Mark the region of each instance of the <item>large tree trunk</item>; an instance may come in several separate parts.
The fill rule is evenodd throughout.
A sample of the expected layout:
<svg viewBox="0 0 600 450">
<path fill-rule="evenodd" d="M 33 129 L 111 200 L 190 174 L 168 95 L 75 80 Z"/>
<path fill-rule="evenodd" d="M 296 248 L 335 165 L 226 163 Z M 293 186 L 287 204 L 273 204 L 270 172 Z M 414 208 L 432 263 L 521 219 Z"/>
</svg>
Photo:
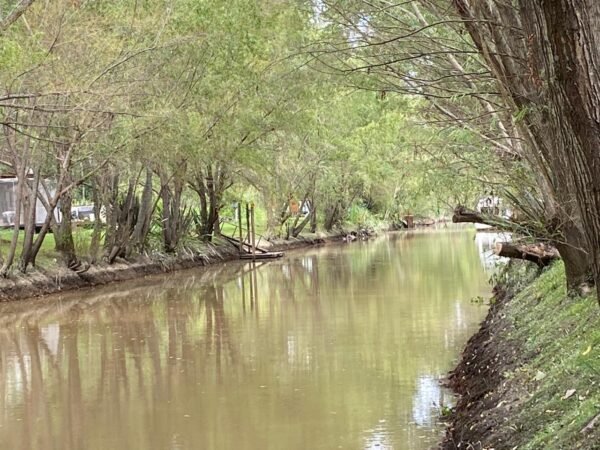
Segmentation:
<svg viewBox="0 0 600 450">
<path fill-rule="evenodd" d="M 587 245 L 581 231 L 571 223 L 563 224 L 563 236 L 553 242 L 559 252 L 564 263 L 567 288 L 569 292 L 585 292 L 593 280 L 590 261 L 589 254 L 586 250 Z M 569 225 L 573 227 L 572 229 L 565 229 Z"/>
<path fill-rule="evenodd" d="M 113 263 L 117 257 L 128 257 L 127 249 L 130 248 L 135 225 L 138 219 L 139 205 L 138 197 L 136 195 L 136 189 L 138 178 L 135 178 L 130 178 L 128 184 L 128 188 L 125 195 L 122 199 L 117 196 L 118 200 L 112 205 L 111 211 L 112 217 L 111 222 L 114 228 L 110 235 L 111 240 L 106 243 L 106 255 L 109 263 Z"/>
<path fill-rule="evenodd" d="M 520 135 L 526 140 L 525 156 L 530 163 L 544 178 L 558 206 L 555 219 L 566 242 L 577 241 L 577 234 L 583 236 L 589 258 L 580 251 L 566 257 L 575 261 L 571 266 L 577 278 L 587 271 L 586 264 L 590 264 L 596 284 L 600 283 L 600 151 L 600 4 L 595 0 L 520 0 L 511 3 L 498 0 L 475 2 L 464 0 L 453 0 L 456 8 L 499 85 L 506 103 L 519 118 L 518 125 Z M 571 253 L 567 248 L 561 248 L 563 254 Z"/>
<path fill-rule="evenodd" d="M 220 235 L 219 218 L 220 203 L 219 199 L 220 195 L 218 193 L 218 177 L 213 174 L 212 167 L 208 167 L 208 172 L 209 174 L 206 179 L 206 185 L 208 193 L 209 205 L 207 224 L 207 235 L 211 237 L 211 234 L 216 236 Z"/>
<path fill-rule="evenodd" d="M 214 222 L 213 215 L 209 212 L 213 209 L 210 201 L 206 178 L 200 172 L 190 183 L 190 185 L 197 194 L 200 202 L 199 215 L 196 221 L 196 231 L 200 238 L 205 241 L 210 242 L 212 238 Z"/>
<path fill-rule="evenodd" d="M 596 285 L 600 286 L 600 66 L 600 3 L 596 0 L 576 0 L 546 1 L 541 2 L 540 8 L 544 15 L 532 23 L 541 30 L 541 47 L 548 39 L 550 46 L 545 48 L 549 85 L 553 122 L 551 126 L 556 128 L 557 161 L 568 173 L 573 198 L 577 204 L 592 265 Z"/>
</svg>

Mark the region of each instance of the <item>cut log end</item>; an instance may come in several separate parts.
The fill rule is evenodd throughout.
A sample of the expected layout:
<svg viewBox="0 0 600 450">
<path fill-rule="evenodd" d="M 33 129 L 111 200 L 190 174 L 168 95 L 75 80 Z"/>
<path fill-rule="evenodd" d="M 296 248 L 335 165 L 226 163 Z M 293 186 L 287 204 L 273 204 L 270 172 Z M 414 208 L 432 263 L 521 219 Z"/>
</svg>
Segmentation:
<svg viewBox="0 0 600 450">
<path fill-rule="evenodd" d="M 494 252 L 497 256 L 525 260 L 535 263 L 540 267 L 545 267 L 549 265 L 560 257 L 557 250 L 553 247 L 543 244 L 514 244 L 506 242 L 501 242 L 496 244 Z"/>
</svg>

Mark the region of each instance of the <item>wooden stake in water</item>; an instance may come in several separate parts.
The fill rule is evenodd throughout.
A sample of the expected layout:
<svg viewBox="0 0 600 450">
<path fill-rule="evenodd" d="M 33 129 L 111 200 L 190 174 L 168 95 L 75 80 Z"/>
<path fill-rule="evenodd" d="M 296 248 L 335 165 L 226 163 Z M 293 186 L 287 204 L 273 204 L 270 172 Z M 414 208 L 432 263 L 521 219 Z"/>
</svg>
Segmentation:
<svg viewBox="0 0 600 450">
<path fill-rule="evenodd" d="M 255 258 L 256 250 L 256 246 L 255 225 L 255 210 L 254 203 L 251 203 L 250 208 L 251 225 L 252 229 L 252 251 L 253 261 Z"/>
</svg>

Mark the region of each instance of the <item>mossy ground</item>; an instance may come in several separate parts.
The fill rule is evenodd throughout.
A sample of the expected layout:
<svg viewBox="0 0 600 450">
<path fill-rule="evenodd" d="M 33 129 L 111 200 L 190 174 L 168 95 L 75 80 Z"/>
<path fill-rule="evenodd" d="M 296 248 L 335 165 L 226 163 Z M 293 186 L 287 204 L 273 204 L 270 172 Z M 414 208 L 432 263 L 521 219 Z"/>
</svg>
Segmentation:
<svg viewBox="0 0 600 450">
<path fill-rule="evenodd" d="M 582 433 L 587 424 L 600 413 L 600 308 L 594 294 L 584 297 L 570 297 L 566 295 L 562 264 L 558 263 L 520 292 L 508 306 L 506 312 L 507 318 L 513 326 L 506 336 L 519 347 L 525 360 L 512 372 L 505 375 L 525 387 L 528 395 L 523 401 L 513 419 L 515 428 L 523 437 L 522 449 L 549 449 L 600 448 L 600 425 L 590 432 Z M 573 394 L 565 398 L 574 389 Z"/>
<path fill-rule="evenodd" d="M 596 420 L 596 427 L 587 426 L 600 414 L 600 309 L 594 293 L 584 297 L 567 296 L 564 280 L 564 270 L 561 263 L 557 263 L 532 281 L 522 268 L 509 270 L 507 277 L 510 281 L 502 280 L 509 291 L 498 298 L 499 304 L 492 307 L 489 315 L 480 332 L 469 343 L 459 366 L 451 379 L 451 384 L 462 394 L 444 448 L 497 449 L 600 449 L 600 420 Z"/>
</svg>

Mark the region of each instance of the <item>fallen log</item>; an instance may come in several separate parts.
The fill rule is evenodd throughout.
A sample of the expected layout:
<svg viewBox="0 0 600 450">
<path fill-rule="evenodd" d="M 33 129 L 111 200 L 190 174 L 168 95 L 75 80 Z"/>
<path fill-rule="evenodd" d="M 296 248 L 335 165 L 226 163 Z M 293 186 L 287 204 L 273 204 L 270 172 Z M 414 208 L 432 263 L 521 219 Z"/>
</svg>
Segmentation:
<svg viewBox="0 0 600 450">
<path fill-rule="evenodd" d="M 494 250 L 494 254 L 501 257 L 526 260 L 534 263 L 541 267 L 546 267 L 555 260 L 559 259 L 560 256 L 556 248 L 542 243 L 536 244 L 514 244 L 506 242 L 497 242 Z"/>
</svg>

